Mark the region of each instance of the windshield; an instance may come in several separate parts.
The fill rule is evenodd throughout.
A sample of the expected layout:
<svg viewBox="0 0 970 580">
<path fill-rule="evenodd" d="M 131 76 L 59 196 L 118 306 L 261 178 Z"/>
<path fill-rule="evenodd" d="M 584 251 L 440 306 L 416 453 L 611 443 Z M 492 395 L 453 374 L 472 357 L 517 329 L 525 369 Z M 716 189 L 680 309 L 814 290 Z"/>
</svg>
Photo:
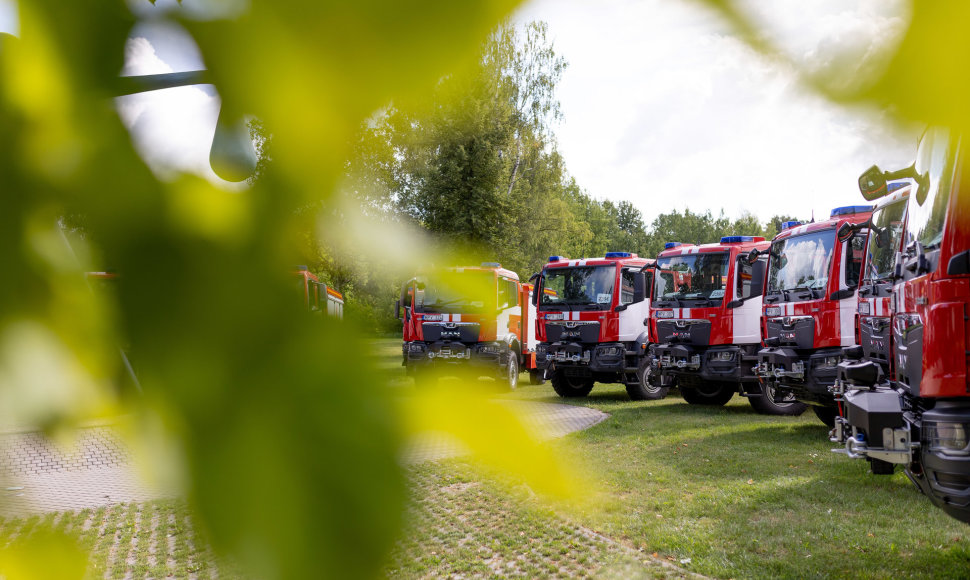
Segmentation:
<svg viewBox="0 0 970 580">
<path fill-rule="evenodd" d="M 462 271 L 446 270 L 429 275 L 418 277 L 415 282 L 415 311 L 427 313 L 447 313 L 480 312 L 495 306 L 496 287 L 494 272 L 478 270 L 466 270 Z"/>
<path fill-rule="evenodd" d="M 957 143 L 946 129 L 932 129 L 925 134 L 920 143 L 915 166 L 918 186 L 917 192 L 910 195 L 908 208 L 907 245 L 913 240 L 918 241 L 926 250 L 939 247 L 943 234 L 943 226 L 953 178 Z"/>
<path fill-rule="evenodd" d="M 613 291 L 616 274 L 616 267 L 612 265 L 606 266 L 586 266 L 562 268 L 549 268 L 544 271 L 544 291 L 541 300 L 541 306 L 553 307 L 580 306 L 602 309 L 608 309 L 612 301 Z"/>
<path fill-rule="evenodd" d="M 899 243 L 902 232 L 904 211 L 906 206 L 905 199 L 878 209 L 872 215 L 864 279 L 871 281 L 887 280 L 892 276 L 896 253 L 899 249 Z"/>
<path fill-rule="evenodd" d="M 774 242 L 771 247 L 767 292 L 797 289 L 824 289 L 828 280 L 830 265 L 836 233 L 833 228 L 821 231 L 792 237 Z"/>
<path fill-rule="evenodd" d="M 665 257 L 657 259 L 658 270 L 655 280 L 655 296 L 657 301 L 670 300 L 715 300 L 724 298 L 728 271 L 728 253 L 700 253 L 696 254 Z"/>
</svg>

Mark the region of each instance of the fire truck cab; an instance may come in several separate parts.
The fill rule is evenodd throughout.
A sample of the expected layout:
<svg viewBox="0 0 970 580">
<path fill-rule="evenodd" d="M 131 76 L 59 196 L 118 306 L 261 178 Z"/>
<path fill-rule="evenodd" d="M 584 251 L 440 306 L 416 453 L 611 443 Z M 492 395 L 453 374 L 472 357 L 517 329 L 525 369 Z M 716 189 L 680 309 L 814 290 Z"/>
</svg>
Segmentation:
<svg viewBox="0 0 970 580">
<path fill-rule="evenodd" d="M 527 369 L 534 384 L 543 380 L 535 365 L 535 310 L 530 301 L 532 285 L 520 283 L 518 275 L 494 262 L 486 262 L 477 267 L 459 267 L 430 270 L 411 279 L 403 285 L 400 299 L 395 307 L 403 326 L 402 363 L 418 383 L 432 378 L 434 374 L 446 374 L 449 369 L 495 376 L 513 389 L 517 387 L 520 369 Z"/>
<path fill-rule="evenodd" d="M 655 369 L 664 385 L 678 384 L 683 398 L 690 404 L 724 405 L 739 391 L 759 413 L 796 415 L 804 412 L 805 406 L 789 395 L 788 400 L 776 399 L 774 391 L 764 393 L 753 371 L 761 344 L 760 322 L 762 305 L 762 289 L 769 242 L 759 236 L 724 236 L 717 244 L 685 245 L 671 241 L 657 257 L 651 315 L 656 332 L 656 345 L 651 347 Z"/>
<path fill-rule="evenodd" d="M 652 376 L 647 349 L 650 342 L 649 321 L 649 290 L 652 285 L 652 266 L 654 262 L 628 252 L 607 252 L 603 258 L 572 259 L 552 255 L 540 274 L 535 275 L 540 290 L 534 295 L 537 303 L 537 365 L 552 382 L 553 390 L 562 397 L 579 397 L 588 395 L 595 382 L 624 383 L 632 400 L 661 399 L 667 392 Z"/>
<path fill-rule="evenodd" d="M 299 266 L 294 273 L 298 280 L 303 293 L 304 307 L 310 312 L 319 312 L 339 319 L 343 318 L 344 299 L 342 294 L 320 281 L 318 277 L 310 272 L 306 266 Z"/>
<path fill-rule="evenodd" d="M 836 403 L 829 388 L 834 384 L 843 347 L 856 345 L 857 289 L 861 272 L 867 232 L 864 227 L 871 215 L 872 205 L 836 207 L 828 220 L 791 227 L 779 233 L 771 242 L 761 321 L 764 346 L 759 352 L 755 372 L 767 389 L 773 389 L 780 396 L 794 395 L 795 399 L 811 405 L 818 418 L 831 427 L 837 414 Z"/>
</svg>

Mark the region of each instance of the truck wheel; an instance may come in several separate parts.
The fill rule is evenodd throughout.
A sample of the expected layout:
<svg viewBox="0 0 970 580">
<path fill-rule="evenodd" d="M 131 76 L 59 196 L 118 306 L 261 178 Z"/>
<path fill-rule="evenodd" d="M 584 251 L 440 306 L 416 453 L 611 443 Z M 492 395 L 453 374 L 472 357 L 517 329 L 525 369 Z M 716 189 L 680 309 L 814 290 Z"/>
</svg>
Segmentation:
<svg viewBox="0 0 970 580">
<path fill-rule="evenodd" d="M 895 464 L 879 459 L 868 457 L 871 472 L 875 475 L 890 475 L 894 474 Z"/>
<path fill-rule="evenodd" d="M 681 386 L 680 391 L 683 398 L 687 403 L 695 405 L 720 406 L 724 405 L 732 399 L 737 389 L 736 384 L 724 382 L 702 382 L 693 387 Z"/>
<path fill-rule="evenodd" d="M 519 370 L 517 357 L 513 353 L 508 358 L 508 363 L 506 367 L 505 380 L 509 390 L 514 390 L 517 388 L 519 377 Z"/>
<path fill-rule="evenodd" d="M 770 415 L 797 416 L 802 414 L 807 409 L 807 405 L 796 400 L 793 393 L 789 392 L 784 398 L 782 402 L 775 402 L 775 387 L 767 385 L 761 385 L 762 394 L 749 396 L 748 400 L 753 409 L 760 414 Z"/>
<path fill-rule="evenodd" d="M 569 377 L 565 375 L 563 371 L 558 370 L 554 372 L 551 380 L 554 391 L 561 397 L 565 398 L 576 397 L 584 397 L 588 395 L 592 389 L 594 382 L 592 378 L 574 377 Z"/>
<path fill-rule="evenodd" d="M 540 385 L 545 383 L 544 371 L 541 369 L 531 369 L 529 372 L 531 385 Z"/>
<path fill-rule="evenodd" d="M 643 360 L 640 365 L 637 372 L 638 383 L 626 383 L 626 390 L 631 400 L 656 400 L 663 399 L 669 393 L 669 387 L 660 386 L 660 378 L 653 373 L 653 369 L 648 360 Z"/>
<path fill-rule="evenodd" d="M 837 409 L 833 406 L 821 406 L 813 405 L 812 407 L 813 411 L 820 420 L 831 429 L 835 427 L 835 418 L 837 414 Z"/>
</svg>

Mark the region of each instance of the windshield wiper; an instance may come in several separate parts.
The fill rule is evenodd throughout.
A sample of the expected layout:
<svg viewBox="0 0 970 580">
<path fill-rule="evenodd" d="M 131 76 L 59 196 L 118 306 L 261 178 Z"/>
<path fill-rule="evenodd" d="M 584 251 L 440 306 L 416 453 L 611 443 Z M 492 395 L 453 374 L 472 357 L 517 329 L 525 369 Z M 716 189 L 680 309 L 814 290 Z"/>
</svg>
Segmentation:
<svg viewBox="0 0 970 580">
<path fill-rule="evenodd" d="M 781 295 L 784 301 L 789 301 L 788 295 L 786 290 L 782 289 L 770 289 L 765 294 L 764 302 L 771 303 L 779 301 L 773 296 L 777 295 Z"/>
<path fill-rule="evenodd" d="M 807 286 L 797 286 L 790 291 L 795 292 L 802 292 L 807 291 L 812 299 L 819 298 L 821 297 L 821 289 L 811 287 Z M 803 299 L 805 295 L 796 295 L 796 298 L 800 298 Z M 818 291 L 820 295 L 816 295 L 816 291 Z"/>
</svg>

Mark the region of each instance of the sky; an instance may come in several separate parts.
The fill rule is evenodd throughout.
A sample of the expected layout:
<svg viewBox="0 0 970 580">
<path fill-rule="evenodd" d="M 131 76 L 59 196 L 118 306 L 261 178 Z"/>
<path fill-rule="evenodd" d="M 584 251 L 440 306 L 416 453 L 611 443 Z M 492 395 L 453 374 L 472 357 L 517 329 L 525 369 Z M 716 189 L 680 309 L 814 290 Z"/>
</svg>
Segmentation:
<svg viewBox="0 0 970 580">
<path fill-rule="evenodd" d="M 803 218 L 827 216 L 833 207 L 862 203 L 855 183 L 859 174 L 873 163 L 885 168 L 906 166 L 912 160 L 919 128 L 891 128 L 879 111 L 849 110 L 812 93 L 799 79 L 800 74 L 836 69 L 855 77 L 859 71 L 875 70 L 899 40 L 909 20 L 902 0 L 749 0 L 744 9 L 760 24 L 762 32 L 781 47 L 787 59 L 767 59 L 740 41 L 719 17 L 693 0 L 530 0 L 515 14 L 515 21 L 546 20 L 555 49 L 569 63 L 557 91 L 564 118 L 555 129 L 559 149 L 577 183 L 596 199 L 629 200 L 641 211 L 648 226 L 658 214 L 676 210 L 723 212 L 733 218 L 748 210 L 764 221 L 781 214 Z M 187 170 L 222 184 L 209 168 L 208 153 L 220 105 L 213 87 L 184 87 L 118 99 L 118 111 L 140 153 L 162 179 Z M 196 69 L 205 65 L 190 37 L 181 28 L 156 22 L 138 24 L 129 37 L 124 75 Z M 0 31 L 17 31 L 17 20 L 10 0 L 0 0 Z M 156 12 L 175 0 L 159 0 Z"/>
</svg>

